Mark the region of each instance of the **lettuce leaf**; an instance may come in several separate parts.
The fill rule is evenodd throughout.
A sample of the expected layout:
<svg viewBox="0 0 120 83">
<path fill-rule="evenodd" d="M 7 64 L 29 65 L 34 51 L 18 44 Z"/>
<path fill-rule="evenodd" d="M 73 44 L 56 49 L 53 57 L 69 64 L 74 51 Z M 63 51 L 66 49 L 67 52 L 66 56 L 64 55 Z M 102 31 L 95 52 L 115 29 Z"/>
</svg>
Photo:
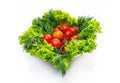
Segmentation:
<svg viewBox="0 0 120 83">
<path fill-rule="evenodd" d="M 28 28 L 28 30 L 23 33 L 23 34 L 18 37 L 20 43 L 23 47 L 26 52 L 30 53 L 31 56 L 42 59 L 43 61 L 51 63 L 56 68 L 63 73 L 61 74 L 64 75 L 65 75 L 66 71 L 70 68 L 70 62 L 77 56 L 87 52 L 90 53 L 95 49 L 96 49 L 96 43 L 95 41 L 97 37 L 97 33 L 101 33 L 101 28 L 100 24 L 95 18 L 91 17 L 86 17 L 82 16 L 77 19 L 71 16 L 67 13 L 63 11 L 59 10 L 50 10 L 50 11 L 43 13 L 45 14 L 41 17 L 34 18 L 32 21 L 32 25 Z M 63 46 L 59 49 L 54 48 L 51 44 L 49 44 L 45 41 L 43 41 L 41 37 L 45 34 L 53 34 L 53 28 L 61 26 L 64 22 L 65 23 L 69 25 L 71 27 L 76 26 L 78 29 L 78 34 L 77 34 L 80 38 L 77 40 L 70 40 L 68 44 L 63 44 Z M 64 53 L 63 54 L 62 49 L 64 46 L 66 49 L 66 53 Z"/>
</svg>

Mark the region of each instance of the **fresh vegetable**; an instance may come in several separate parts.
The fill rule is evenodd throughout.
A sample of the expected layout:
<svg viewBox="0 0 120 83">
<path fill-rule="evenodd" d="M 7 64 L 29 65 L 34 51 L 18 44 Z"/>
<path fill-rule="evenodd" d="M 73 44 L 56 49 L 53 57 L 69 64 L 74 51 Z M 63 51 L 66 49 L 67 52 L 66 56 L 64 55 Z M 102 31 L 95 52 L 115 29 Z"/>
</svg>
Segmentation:
<svg viewBox="0 0 120 83">
<path fill-rule="evenodd" d="M 61 31 L 60 28 L 56 28 L 58 27 L 54 28 L 54 32 L 57 31 Z"/>
<path fill-rule="evenodd" d="M 68 39 L 69 40 L 71 38 L 72 34 L 70 31 L 68 31 L 64 33 L 64 37 Z"/>
<path fill-rule="evenodd" d="M 78 30 L 77 29 L 76 27 L 72 27 L 74 28 L 70 28 L 69 31 L 70 31 L 72 35 L 76 35 Z"/>
<path fill-rule="evenodd" d="M 66 24 L 62 24 L 62 31 L 65 32 L 69 31 L 68 25 Z"/>
<path fill-rule="evenodd" d="M 53 35 L 53 37 L 61 40 L 63 39 L 63 35 L 64 36 L 62 31 L 55 31 Z"/>
<path fill-rule="evenodd" d="M 53 46 L 56 48 L 60 48 L 62 45 L 62 43 L 59 39 L 55 38 L 51 40 L 52 47 Z"/>
<path fill-rule="evenodd" d="M 46 42 L 50 43 L 52 39 L 52 35 L 48 34 L 47 34 L 43 36 L 42 39 L 48 41 Z"/>
<path fill-rule="evenodd" d="M 60 71 L 61 71 L 62 75 L 65 75 L 66 71 L 70 68 L 70 64 L 73 59 L 77 56 L 82 55 L 85 53 L 91 53 L 95 48 L 96 50 L 96 45 L 97 45 L 95 41 L 97 37 L 97 33 L 101 33 L 101 28 L 100 24 L 95 18 L 91 17 L 79 16 L 81 17 L 75 18 L 71 16 L 67 13 L 63 11 L 59 10 L 51 10 L 49 11 L 44 13 L 44 15 L 37 18 L 33 19 L 32 24 L 28 29 L 28 30 L 24 32 L 21 36 L 17 37 L 19 38 L 20 45 L 23 45 L 24 50 L 29 53 L 30 53 L 30 55 L 41 59 L 46 62 L 50 63 L 56 68 Z M 58 33 L 59 31 L 59 35 Z"/>
</svg>

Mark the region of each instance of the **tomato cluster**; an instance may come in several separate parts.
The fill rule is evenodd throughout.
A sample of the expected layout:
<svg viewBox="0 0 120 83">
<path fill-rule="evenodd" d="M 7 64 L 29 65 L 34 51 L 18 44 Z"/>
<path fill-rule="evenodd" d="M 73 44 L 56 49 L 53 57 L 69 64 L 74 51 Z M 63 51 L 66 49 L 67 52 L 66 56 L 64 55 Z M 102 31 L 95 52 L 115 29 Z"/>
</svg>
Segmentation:
<svg viewBox="0 0 120 83">
<path fill-rule="evenodd" d="M 78 39 L 80 37 L 76 35 L 78 31 L 79 30 L 75 27 L 68 27 L 68 25 L 66 24 L 62 24 L 61 27 L 55 27 L 53 31 L 54 31 L 53 35 L 47 34 L 46 34 L 41 38 L 46 41 L 54 47 L 58 49 L 64 44 L 68 44 L 69 40 L 76 39 Z M 64 54 L 66 51 L 64 46 L 62 50 Z"/>
</svg>

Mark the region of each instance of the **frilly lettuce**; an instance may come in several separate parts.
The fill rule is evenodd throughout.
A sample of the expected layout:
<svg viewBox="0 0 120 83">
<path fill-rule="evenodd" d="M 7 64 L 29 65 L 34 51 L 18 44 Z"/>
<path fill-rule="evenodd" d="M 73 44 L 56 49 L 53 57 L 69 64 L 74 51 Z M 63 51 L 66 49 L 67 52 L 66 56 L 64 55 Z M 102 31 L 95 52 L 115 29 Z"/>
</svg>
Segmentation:
<svg viewBox="0 0 120 83">
<path fill-rule="evenodd" d="M 78 19 L 75 18 L 71 16 L 67 13 L 60 10 L 50 10 L 49 12 L 45 12 L 43 16 L 33 19 L 32 24 L 32 26 L 20 36 L 18 38 L 21 46 L 22 44 L 23 46 L 23 47 L 26 52 L 30 53 L 30 55 L 35 57 L 43 59 L 46 62 L 48 62 L 54 65 L 54 67 L 61 71 L 63 76 L 64 74 L 65 76 L 66 70 L 68 70 L 70 66 L 70 61 L 74 59 L 76 55 L 82 55 L 82 54 L 87 52 L 89 53 L 93 51 L 96 47 L 96 43 L 95 40 L 97 36 L 98 35 L 96 34 L 101 32 L 101 28 L 99 23 L 95 18 L 91 17 L 78 17 Z M 56 49 L 51 45 L 47 43 L 48 42 L 42 40 L 41 37 L 45 34 L 53 34 L 53 28 L 59 26 L 64 23 L 65 23 L 72 27 L 72 26 L 76 26 L 78 29 L 78 33 L 77 35 L 81 37 L 77 40 L 72 40 L 66 45 L 64 45 L 66 49 L 66 53 L 62 53 L 61 49 Z"/>
</svg>

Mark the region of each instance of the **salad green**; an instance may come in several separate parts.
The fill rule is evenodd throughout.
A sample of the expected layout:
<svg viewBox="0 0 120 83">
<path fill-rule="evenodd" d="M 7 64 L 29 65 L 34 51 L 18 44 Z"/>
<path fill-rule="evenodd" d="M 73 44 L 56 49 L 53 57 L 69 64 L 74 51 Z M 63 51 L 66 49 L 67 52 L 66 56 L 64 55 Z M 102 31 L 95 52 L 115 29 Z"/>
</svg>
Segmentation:
<svg viewBox="0 0 120 83">
<path fill-rule="evenodd" d="M 96 42 L 95 42 L 97 35 L 97 33 L 101 33 L 101 28 L 100 24 L 95 18 L 91 17 L 86 17 L 82 16 L 77 18 L 75 18 L 71 16 L 67 13 L 60 10 L 50 10 L 50 11 L 43 13 L 45 14 L 41 17 L 36 18 L 32 20 L 32 24 L 28 29 L 28 30 L 23 33 L 23 34 L 18 37 L 20 43 L 23 47 L 26 52 L 30 53 L 30 55 L 36 57 L 36 58 L 40 58 L 46 62 L 52 63 L 55 68 L 62 72 L 62 75 L 65 75 L 67 69 L 68 70 L 70 67 L 70 62 L 78 55 L 82 55 L 82 54 L 87 52 L 90 53 L 95 49 L 96 49 Z M 53 32 L 54 27 L 59 27 L 59 26 L 64 23 L 65 23 L 72 27 L 76 26 L 78 29 L 78 34 L 77 34 L 80 38 L 77 40 L 72 40 L 67 44 L 65 44 L 59 49 L 54 48 L 53 46 L 45 41 L 42 40 L 42 36 L 46 34 L 50 34 L 52 35 L 54 31 Z M 66 47 L 66 53 L 64 53 L 63 54 L 62 49 L 65 45 Z"/>
</svg>

